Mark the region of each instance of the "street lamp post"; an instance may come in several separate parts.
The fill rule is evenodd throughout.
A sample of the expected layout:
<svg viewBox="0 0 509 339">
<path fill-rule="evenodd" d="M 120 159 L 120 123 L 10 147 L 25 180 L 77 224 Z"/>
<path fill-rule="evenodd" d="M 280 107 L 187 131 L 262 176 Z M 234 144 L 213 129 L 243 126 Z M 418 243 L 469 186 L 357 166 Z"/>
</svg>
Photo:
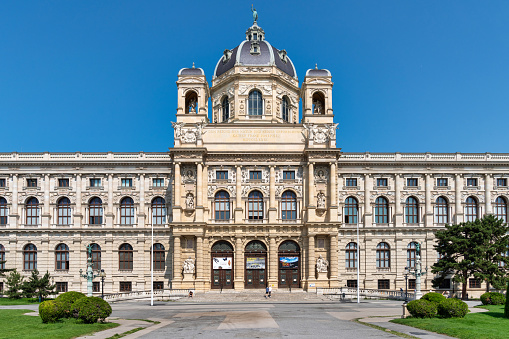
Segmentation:
<svg viewBox="0 0 509 339">
<path fill-rule="evenodd" d="M 101 281 L 101 296 L 103 300 L 104 298 L 104 282 L 106 277 L 106 273 L 105 273 L 104 269 L 101 269 L 99 274 Z"/>
<path fill-rule="evenodd" d="M 408 282 L 409 268 L 407 267 L 406 266 L 404 270 L 405 284 L 405 303 L 409 302 L 408 301 Z"/>
<path fill-rule="evenodd" d="M 92 295 L 93 297 L 93 279 L 99 275 L 94 275 L 92 265 L 93 267 L 92 258 L 92 249 L 91 245 L 88 245 L 87 248 L 88 255 L 87 262 L 87 269 L 85 274 L 83 274 L 83 270 L 81 269 L 79 270 L 80 274 L 80 276 L 87 279 L 87 296 L 91 297 Z"/>
<path fill-rule="evenodd" d="M 415 290 L 415 300 L 419 300 L 422 296 L 421 287 L 421 276 L 426 275 L 427 273 L 427 266 L 424 272 L 422 269 L 421 262 L 420 244 L 418 243 L 417 242 L 416 249 L 416 253 L 415 268 L 410 271 L 410 274 L 416 277 Z"/>
</svg>

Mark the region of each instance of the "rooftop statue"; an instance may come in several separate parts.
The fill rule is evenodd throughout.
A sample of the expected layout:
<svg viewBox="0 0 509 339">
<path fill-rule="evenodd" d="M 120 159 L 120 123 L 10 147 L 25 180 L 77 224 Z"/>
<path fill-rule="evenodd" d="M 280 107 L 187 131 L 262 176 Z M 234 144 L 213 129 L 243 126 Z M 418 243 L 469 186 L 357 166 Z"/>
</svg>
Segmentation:
<svg viewBox="0 0 509 339">
<path fill-rule="evenodd" d="M 258 15 L 256 10 L 253 6 L 255 5 L 252 4 L 253 19 L 254 23 L 256 23 L 258 19 Z"/>
</svg>

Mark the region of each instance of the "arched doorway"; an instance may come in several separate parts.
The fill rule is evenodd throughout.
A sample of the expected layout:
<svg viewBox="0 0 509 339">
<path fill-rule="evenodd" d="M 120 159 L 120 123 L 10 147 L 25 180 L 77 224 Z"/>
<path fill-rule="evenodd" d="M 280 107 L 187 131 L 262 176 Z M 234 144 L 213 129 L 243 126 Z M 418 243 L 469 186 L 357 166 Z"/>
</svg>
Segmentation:
<svg viewBox="0 0 509 339">
<path fill-rule="evenodd" d="M 258 288 L 266 288 L 266 275 L 267 249 L 264 243 L 260 241 L 255 240 L 248 243 L 245 249 L 245 289 Z"/>
<path fill-rule="evenodd" d="M 212 246 L 211 253 L 211 261 L 212 279 L 212 283 L 211 288 L 216 289 L 233 289 L 233 265 L 234 261 L 233 246 L 229 242 L 225 241 L 218 241 Z"/>
<path fill-rule="evenodd" d="M 279 248 L 278 255 L 279 267 L 279 271 L 278 286 L 281 288 L 300 288 L 300 247 L 296 242 L 289 240 L 282 242 Z"/>
</svg>

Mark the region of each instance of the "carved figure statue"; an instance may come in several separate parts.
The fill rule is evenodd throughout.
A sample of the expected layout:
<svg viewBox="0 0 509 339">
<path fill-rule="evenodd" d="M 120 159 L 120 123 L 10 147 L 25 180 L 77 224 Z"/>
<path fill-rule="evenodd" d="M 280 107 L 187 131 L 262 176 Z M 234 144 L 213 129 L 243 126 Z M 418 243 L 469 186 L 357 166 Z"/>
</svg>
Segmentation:
<svg viewBox="0 0 509 339">
<path fill-rule="evenodd" d="M 256 9 L 255 10 L 253 3 L 252 5 L 253 21 L 255 23 L 256 23 L 258 19 L 258 15 Z"/>
<path fill-rule="evenodd" d="M 197 139 L 201 139 L 202 135 L 205 134 L 204 127 L 208 126 L 207 125 L 207 123 L 203 121 L 199 123 L 194 124 L 196 125 L 195 126 L 194 132 L 196 136 Z"/>
<path fill-rule="evenodd" d="M 196 113 L 196 100 L 193 98 L 191 98 L 189 102 L 189 113 Z"/>
<path fill-rule="evenodd" d="M 323 108 L 321 100 L 314 100 L 313 105 L 314 103 L 314 114 L 324 114 L 323 109 Z"/>
<path fill-rule="evenodd" d="M 194 199 L 194 197 L 192 193 L 188 193 L 186 196 L 186 208 L 189 210 L 191 210 L 195 208 Z"/>
<path fill-rule="evenodd" d="M 328 272 L 328 270 L 329 262 L 321 255 L 319 255 L 319 257 L 317 260 L 316 264 L 316 268 L 318 273 L 324 273 Z"/>
<path fill-rule="evenodd" d="M 183 266 L 183 273 L 195 273 L 195 266 L 194 261 L 191 257 L 187 257 L 189 258 L 185 260 Z"/>
<path fill-rule="evenodd" d="M 317 208 L 321 209 L 325 209 L 325 194 L 323 192 L 319 192 L 317 196 Z"/>
<path fill-rule="evenodd" d="M 328 130 L 329 138 L 331 139 L 335 139 L 336 137 L 336 129 L 337 129 L 339 124 L 337 123 L 327 124 L 326 126 Z"/>
<path fill-rule="evenodd" d="M 308 132 L 308 138 L 309 140 L 313 140 L 315 139 L 315 135 L 318 131 L 318 129 L 317 125 L 313 124 L 310 124 L 308 123 L 303 125 L 304 127 Z"/>
<path fill-rule="evenodd" d="M 178 139 L 182 136 L 182 131 L 183 123 L 181 122 L 172 122 L 172 125 L 174 129 L 174 136 L 177 140 Z"/>
</svg>

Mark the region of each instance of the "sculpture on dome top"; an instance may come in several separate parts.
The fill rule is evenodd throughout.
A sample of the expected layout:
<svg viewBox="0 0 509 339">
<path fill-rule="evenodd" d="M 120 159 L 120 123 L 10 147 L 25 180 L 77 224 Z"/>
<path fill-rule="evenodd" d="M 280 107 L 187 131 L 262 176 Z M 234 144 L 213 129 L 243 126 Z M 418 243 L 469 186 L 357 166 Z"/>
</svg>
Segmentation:
<svg viewBox="0 0 509 339">
<path fill-rule="evenodd" d="M 258 15 L 256 9 L 255 10 L 253 3 L 252 5 L 253 19 L 253 23 L 256 23 L 258 19 Z"/>
</svg>

